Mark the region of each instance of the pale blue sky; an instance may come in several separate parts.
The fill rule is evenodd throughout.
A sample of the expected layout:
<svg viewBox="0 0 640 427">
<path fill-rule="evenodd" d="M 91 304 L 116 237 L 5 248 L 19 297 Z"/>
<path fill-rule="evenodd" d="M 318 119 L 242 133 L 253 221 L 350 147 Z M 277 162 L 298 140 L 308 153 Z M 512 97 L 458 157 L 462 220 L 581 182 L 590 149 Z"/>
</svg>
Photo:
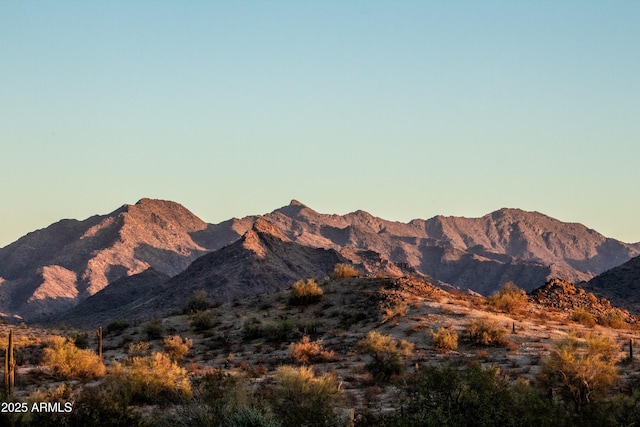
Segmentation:
<svg viewBox="0 0 640 427">
<path fill-rule="evenodd" d="M 63 218 L 83 219 L 147 197 L 178 201 L 208 222 L 269 212 L 296 198 L 322 213 L 344 213 L 360 208 L 383 218 L 405 221 L 437 215 L 479 216 L 505 206 L 536 210 L 564 221 L 580 222 L 606 235 L 630 242 L 640 241 L 640 2 L 636 1 L 450 1 L 103 1 L 0 1 L 0 246 Z"/>
</svg>

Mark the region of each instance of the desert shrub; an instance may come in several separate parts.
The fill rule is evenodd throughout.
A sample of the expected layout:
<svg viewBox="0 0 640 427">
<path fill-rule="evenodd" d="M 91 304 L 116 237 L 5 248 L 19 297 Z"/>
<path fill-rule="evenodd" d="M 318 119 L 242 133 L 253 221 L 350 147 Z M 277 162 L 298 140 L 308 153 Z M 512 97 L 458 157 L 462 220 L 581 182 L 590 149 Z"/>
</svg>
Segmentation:
<svg viewBox="0 0 640 427">
<path fill-rule="evenodd" d="M 163 346 L 165 351 L 173 361 L 179 361 L 183 360 L 190 348 L 192 344 L 192 340 L 188 338 L 184 338 L 184 339 L 177 335 L 164 338 L 163 342 Z"/>
<path fill-rule="evenodd" d="M 132 402 L 153 404 L 173 401 L 182 397 L 190 397 L 192 393 L 191 386 L 186 370 L 180 367 L 164 353 L 155 353 L 150 357 L 132 357 L 124 364 L 116 362 L 110 370 L 110 376 L 109 380 L 114 382 L 120 389 L 122 393 L 128 396 Z"/>
<path fill-rule="evenodd" d="M 381 380 L 388 380 L 391 376 L 401 374 L 405 369 L 404 359 L 412 354 L 414 345 L 404 340 L 396 340 L 390 336 L 381 334 L 376 331 L 370 331 L 366 337 L 356 344 L 359 352 L 370 355 L 372 359 L 366 366 L 375 378 Z"/>
<path fill-rule="evenodd" d="M 335 357 L 335 353 L 324 349 L 322 345 L 321 341 L 317 341 L 311 342 L 309 336 L 304 335 L 300 342 L 291 344 L 289 348 L 289 356 L 298 363 L 305 364 L 332 361 Z"/>
<path fill-rule="evenodd" d="M 283 427 L 312 426 L 333 426 L 338 424 L 339 418 L 335 410 L 341 400 L 342 394 L 338 388 L 334 377 L 327 374 L 317 378 L 309 367 L 296 368 L 289 366 L 283 366 L 277 369 L 275 377 L 275 383 L 269 403 L 272 411 Z"/>
<path fill-rule="evenodd" d="M 574 336 L 570 335 L 566 339 L 555 342 L 555 347 L 548 356 L 542 360 L 542 372 L 541 381 L 546 385 L 559 387 L 564 397 L 573 401 L 577 407 L 582 407 L 596 399 L 605 395 L 618 379 L 615 363 L 618 351 L 613 341 L 608 337 L 596 335 L 588 335 L 583 343 Z"/>
<path fill-rule="evenodd" d="M 527 301 L 526 292 L 518 287 L 512 282 L 507 282 L 500 290 L 493 295 L 487 298 L 487 302 L 493 307 L 499 310 L 511 313 L 516 312 L 526 305 Z"/>
<path fill-rule="evenodd" d="M 45 365 L 49 366 L 55 374 L 68 378 L 83 380 L 89 380 L 105 376 L 105 367 L 99 357 L 93 351 L 84 349 L 78 349 L 72 340 L 68 340 L 63 337 L 56 336 L 52 338 L 49 343 L 49 347 L 44 349 L 43 361 Z"/>
<path fill-rule="evenodd" d="M 73 341 L 76 347 L 80 349 L 87 349 L 89 346 L 88 334 L 86 333 L 76 333 L 72 338 Z"/>
<path fill-rule="evenodd" d="M 271 417 L 254 408 L 248 407 L 240 410 L 229 417 L 226 423 L 226 426 L 231 427 L 280 427 L 280 424 Z"/>
<path fill-rule="evenodd" d="M 353 266 L 354 265 L 344 263 L 339 263 L 334 266 L 334 269 L 330 277 L 335 280 L 356 277 L 360 275 L 360 271 Z"/>
<path fill-rule="evenodd" d="M 470 340 L 478 344 L 487 346 L 498 345 L 504 345 L 508 343 L 508 340 L 505 336 L 507 332 L 505 328 L 499 325 L 497 321 L 487 318 L 477 318 L 467 325 L 465 330 L 468 335 Z"/>
<path fill-rule="evenodd" d="M 433 342 L 434 347 L 441 350 L 456 350 L 458 346 L 458 335 L 456 331 L 453 327 L 440 327 L 437 332 L 432 332 L 432 336 Z"/>
<path fill-rule="evenodd" d="M 391 416 L 387 425 L 404 426 L 503 426 L 507 427 L 572 425 L 563 422 L 562 414 L 543 393 L 522 380 L 513 384 L 496 368 L 484 368 L 478 364 L 462 369 L 452 366 L 429 366 L 410 376 L 401 390 L 404 396 L 401 407 Z"/>
<path fill-rule="evenodd" d="M 305 305 L 315 303 L 319 301 L 323 294 L 322 290 L 313 279 L 309 279 L 306 281 L 302 280 L 295 282 L 291 290 L 291 294 L 288 302 L 292 305 Z"/>
<path fill-rule="evenodd" d="M 583 309 L 578 308 L 571 313 L 570 318 L 573 321 L 581 324 L 587 326 L 591 327 L 595 326 L 596 322 L 592 314 L 587 311 Z"/>
<path fill-rule="evenodd" d="M 194 292 L 190 297 L 183 309 L 183 314 L 192 314 L 210 309 L 212 305 L 208 298 L 206 290 L 202 289 Z"/>
<path fill-rule="evenodd" d="M 264 337 L 268 339 L 273 341 L 280 342 L 285 341 L 289 339 L 293 336 L 297 329 L 295 325 L 289 319 L 283 318 L 274 321 L 266 322 L 264 325 Z"/>
<path fill-rule="evenodd" d="M 396 317 L 401 317 L 406 315 L 408 311 L 409 307 L 406 303 L 400 303 L 395 305 L 383 308 L 383 323 Z"/>
<path fill-rule="evenodd" d="M 260 338 L 264 336 L 264 324 L 260 321 L 254 318 L 244 321 L 241 331 L 242 336 L 246 340 L 250 340 Z"/>
<path fill-rule="evenodd" d="M 159 339 L 163 337 L 163 333 L 164 333 L 162 324 L 160 320 L 154 317 L 149 321 L 142 325 L 142 330 L 149 340 Z"/>
<path fill-rule="evenodd" d="M 282 318 L 267 322 L 262 322 L 254 318 L 244 322 L 241 332 L 244 340 L 251 340 L 259 338 L 265 338 L 272 341 L 281 342 L 290 339 L 297 331 L 296 325 L 287 318 Z"/>
<path fill-rule="evenodd" d="M 199 332 L 204 331 L 211 329 L 214 325 L 215 319 L 211 310 L 205 310 L 196 312 L 191 316 L 190 321 L 191 326 L 194 330 Z"/>
<path fill-rule="evenodd" d="M 151 351 L 151 345 L 147 342 L 142 341 L 137 343 L 129 342 L 127 348 L 127 353 L 130 358 L 137 357 L 145 357 L 150 355 Z"/>
<path fill-rule="evenodd" d="M 620 329 L 628 327 L 628 323 L 626 321 L 626 316 L 618 309 L 611 309 L 606 312 L 600 316 L 597 321 L 598 324 L 616 329 Z"/>
<path fill-rule="evenodd" d="M 125 320 L 117 320 L 108 324 L 105 330 L 106 334 L 120 334 L 130 326 L 129 322 Z"/>
</svg>

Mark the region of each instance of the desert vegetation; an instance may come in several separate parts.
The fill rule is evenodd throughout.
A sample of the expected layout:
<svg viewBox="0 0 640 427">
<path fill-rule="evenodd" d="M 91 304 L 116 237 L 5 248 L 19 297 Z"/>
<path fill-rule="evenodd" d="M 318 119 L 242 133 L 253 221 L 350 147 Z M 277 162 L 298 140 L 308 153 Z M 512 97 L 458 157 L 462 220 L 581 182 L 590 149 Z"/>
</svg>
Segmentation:
<svg viewBox="0 0 640 427">
<path fill-rule="evenodd" d="M 14 327 L 16 388 L 6 402 L 74 402 L 71 413 L 0 414 L 0 425 L 91 425 L 164 426 L 187 425 L 264 426 L 417 426 L 430 425 L 461 426 L 632 425 L 640 416 L 640 376 L 631 347 L 640 336 L 627 320 L 621 329 L 579 321 L 587 314 L 598 320 L 606 311 L 540 309 L 531 301 L 514 312 L 487 304 L 484 298 L 457 292 L 445 292 L 414 278 L 363 277 L 347 281 L 323 279 L 320 304 L 290 304 L 293 288 L 202 309 L 144 321 L 130 321 L 106 330 L 102 362 L 98 355 L 96 331 L 60 330 L 50 336 L 37 338 L 35 330 Z M 200 314 L 214 320 L 214 327 L 197 328 L 193 320 Z M 79 349 L 72 339 L 84 335 L 86 349 Z M 7 342 L 6 325 L 0 325 L 0 338 Z"/>
<path fill-rule="evenodd" d="M 306 305 L 316 303 L 321 299 L 323 292 L 314 279 L 296 281 L 292 287 L 289 302 L 292 305 Z"/>
</svg>

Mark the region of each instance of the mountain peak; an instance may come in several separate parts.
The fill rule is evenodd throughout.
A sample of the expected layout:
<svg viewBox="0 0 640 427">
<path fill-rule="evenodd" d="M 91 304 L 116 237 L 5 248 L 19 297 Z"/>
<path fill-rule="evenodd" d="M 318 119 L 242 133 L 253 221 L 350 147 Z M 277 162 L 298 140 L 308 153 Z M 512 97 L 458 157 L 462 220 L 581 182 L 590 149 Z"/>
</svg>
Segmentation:
<svg viewBox="0 0 640 427">
<path fill-rule="evenodd" d="M 307 207 L 306 205 L 295 199 L 292 199 L 289 204 L 289 206 Z"/>
</svg>

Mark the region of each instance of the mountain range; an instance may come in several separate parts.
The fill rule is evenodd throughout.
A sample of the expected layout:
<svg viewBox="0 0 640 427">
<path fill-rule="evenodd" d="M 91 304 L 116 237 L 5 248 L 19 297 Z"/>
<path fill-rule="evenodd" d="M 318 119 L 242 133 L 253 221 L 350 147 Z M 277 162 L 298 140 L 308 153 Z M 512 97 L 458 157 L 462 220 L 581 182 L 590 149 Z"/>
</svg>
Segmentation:
<svg viewBox="0 0 640 427">
<path fill-rule="evenodd" d="M 206 289 L 212 300 L 223 302 L 289 286 L 298 279 L 327 276 L 335 263 L 350 262 L 368 273 L 418 276 L 439 284 L 446 284 L 488 295 L 509 280 L 529 292 L 554 276 L 574 283 L 589 280 L 640 255 L 640 243 L 630 244 L 606 237 L 580 224 L 562 222 L 537 212 L 528 212 L 517 209 L 501 209 L 479 218 L 437 216 L 427 220 L 417 219 L 404 223 L 385 220 L 361 211 L 341 215 L 321 214 L 295 200 L 288 205 L 266 214 L 231 219 L 218 224 L 208 224 L 176 202 L 143 199 L 134 205 L 124 205 L 110 214 L 93 216 L 83 221 L 62 220 L 44 229 L 32 232 L 0 250 L 0 311 L 6 316 L 18 316 L 27 320 L 73 317 L 122 314 L 143 314 L 180 307 L 195 289 Z"/>
</svg>

